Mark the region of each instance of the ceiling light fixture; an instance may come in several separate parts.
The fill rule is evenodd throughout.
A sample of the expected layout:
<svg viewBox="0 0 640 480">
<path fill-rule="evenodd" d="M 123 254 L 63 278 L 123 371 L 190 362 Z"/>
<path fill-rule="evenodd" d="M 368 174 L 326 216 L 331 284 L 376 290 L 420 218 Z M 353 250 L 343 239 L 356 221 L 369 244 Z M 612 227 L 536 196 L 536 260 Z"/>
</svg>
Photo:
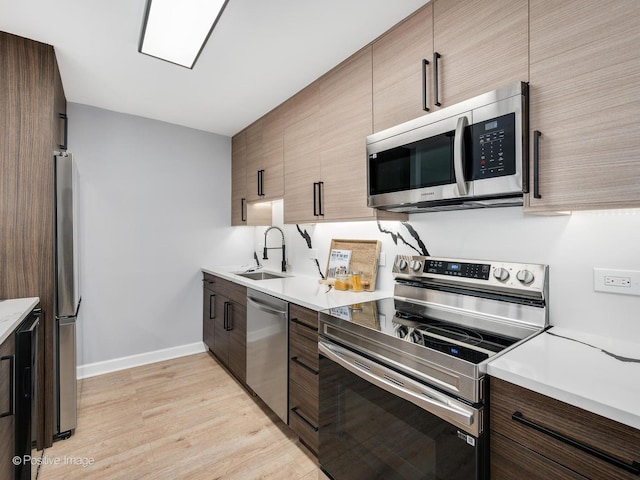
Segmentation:
<svg viewBox="0 0 640 480">
<path fill-rule="evenodd" d="M 161 59 L 187 68 L 192 69 L 227 4 L 228 0 L 147 0 L 145 16 L 138 51 L 141 53 Z"/>
</svg>

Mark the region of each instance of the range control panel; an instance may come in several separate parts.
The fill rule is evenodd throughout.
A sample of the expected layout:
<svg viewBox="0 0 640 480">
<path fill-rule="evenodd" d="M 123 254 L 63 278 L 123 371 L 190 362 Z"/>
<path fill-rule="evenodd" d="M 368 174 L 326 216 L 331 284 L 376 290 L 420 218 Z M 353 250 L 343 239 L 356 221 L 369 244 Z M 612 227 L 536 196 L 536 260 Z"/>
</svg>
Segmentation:
<svg viewBox="0 0 640 480">
<path fill-rule="evenodd" d="M 541 295 L 545 297 L 548 286 L 548 269 L 547 265 L 506 262 L 443 258 L 423 256 L 397 255 L 393 267 L 394 278 L 427 283 L 436 280 L 466 288 L 474 288 L 522 294 L 526 296 Z"/>
<path fill-rule="evenodd" d="M 490 275 L 491 265 L 487 264 L 445 261 L 439 260 L 426 260 L 424 263 L 423 272 L 444 275 L 481 279 L 488 280 Z"/>
</svg>

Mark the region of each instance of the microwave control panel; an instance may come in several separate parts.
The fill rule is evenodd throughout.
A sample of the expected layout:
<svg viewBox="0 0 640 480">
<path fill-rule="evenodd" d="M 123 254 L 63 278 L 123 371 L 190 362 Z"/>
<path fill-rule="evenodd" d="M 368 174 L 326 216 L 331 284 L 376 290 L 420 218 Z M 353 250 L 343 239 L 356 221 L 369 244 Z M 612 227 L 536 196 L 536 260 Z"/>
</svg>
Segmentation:
<svg viewBox="0 0 640 480">
<path fill-rule="evenodd" d="M 515 127 L 515 114 L 511 113 L 493 119 L 473 124 L 471 128 L 474 173 L 472 179 L 477 180 L 516 174 Z"/>
</svg>

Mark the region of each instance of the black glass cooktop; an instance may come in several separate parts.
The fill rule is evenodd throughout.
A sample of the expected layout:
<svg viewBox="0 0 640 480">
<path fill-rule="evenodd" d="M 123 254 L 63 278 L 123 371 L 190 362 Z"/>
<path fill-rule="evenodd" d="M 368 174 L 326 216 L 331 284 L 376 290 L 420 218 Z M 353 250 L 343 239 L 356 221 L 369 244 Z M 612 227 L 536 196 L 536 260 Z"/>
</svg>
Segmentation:
<svg viewBox="0 0 640 480">
<path fill-rule="evenodd" d="M 458 321 L 442 317 L 449 317 L 453 315 L 439 315 L 438 310 L 421 304 L 392 298 L 379 300 L 330 309 L 324 312 L 333 316 L 411 343 L 477 364 L 504 350 L 531 333 L 526 331 L 522 336 L 505 335 L 503 326 L 499 322 L 477 321 L 477 315 L 456 314 Z"/>
</svg>

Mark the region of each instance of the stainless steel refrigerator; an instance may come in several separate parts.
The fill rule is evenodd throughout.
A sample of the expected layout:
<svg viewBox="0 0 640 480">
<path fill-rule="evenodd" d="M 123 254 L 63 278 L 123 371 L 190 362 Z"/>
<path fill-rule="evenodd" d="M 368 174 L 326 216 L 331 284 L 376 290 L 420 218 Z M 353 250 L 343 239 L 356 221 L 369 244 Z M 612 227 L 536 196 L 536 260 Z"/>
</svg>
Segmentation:
<svg viewBox="0 0 640 480">
<path fill-rule="evenodd" d="M 66 438 L 72 434 L 77 424 L 76 325 L 81 299 L 79 295 L 78 280 L 76 202 L 77 198 L 76 171 L 72 155 L 66 152 L 54 152 L 55 179 L 56 241 L 56 264 L 55 345 L 56 376 L 54 399 L 55 403 L 54 414 L 54 438 Z"/>
</svg>

